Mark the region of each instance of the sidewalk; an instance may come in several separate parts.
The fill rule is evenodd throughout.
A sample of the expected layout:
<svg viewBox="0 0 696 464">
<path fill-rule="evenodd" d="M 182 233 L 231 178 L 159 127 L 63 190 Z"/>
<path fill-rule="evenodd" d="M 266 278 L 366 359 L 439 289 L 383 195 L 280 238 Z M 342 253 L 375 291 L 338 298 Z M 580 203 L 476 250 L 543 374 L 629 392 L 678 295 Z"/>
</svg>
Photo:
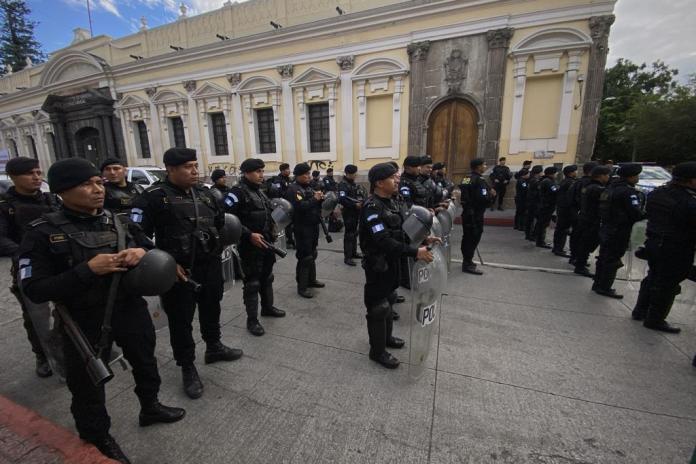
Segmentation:
<svg viewBox="0 0 696 464">
<path fill-rule="evenodd" d="M 627 288 L 624 302 L 603 298 L 589 291 L 591 280 L 574 275 L 486 266 L 483 278 L 460 273 L 454 263 L 425 376 L 415 383 L 408 380 L 407 365 L 390 372 L 369 361 L 362 295 L 362 268 L 349 268 L 342 263 L 342 234 L 335 234 L 333 244 L 320 243 L 319 274 L 327 285 L 314 300 L 304 300 L 295 295 L 293 255 L 279 262 L 276 268 L 276 305 L 288 311 L 288 318 L 262 321 L 268 333 L 257 339 L 246 332 L 239 285 L 223 298 L 224 342 L 244 349 L 245 355 L 239 362 L 203 365 L 203 346 L 198 344 L 199 368 L 206 389 L 203 398 L 193 401 L 183 395 L 179 370 L 172 360 L 167 330 L 159 330 L 157 350 L 162 381 L 161 402 L 187 408 L 187 418 L 176 424 L 139 428 L 137 422 L 138 407 L 130 372 L 119 371 L 107 387 L 108 406 L 113 422 L 112 432 L 134 463 L 174 464 L 179 463 L 531 463 L 535 464 L 628 463 L 682 464 L 690 460 L 696 440 L 696 370 L 690 364 L 696 349 L 696 310 L 689 299 L 695 284 L 687 282 L 670 319 L 684 329 L 680 335 L 669 336 L 647 330 L 629 318 L 636 291 Z M 18 307 L 3 282 L 0 287 L 0 394 L 73 432 L 68 390 L 53 378 L 37 379 Z M 518 232 L 506 227 L 486 227 L 480 249 L 484 261 L 569 270 L 565 261 L 524 241 Z M 407 316 L 395 323 L 395 335 L 408 338 Z M 455 227 L 454 258 L 459 259 L 460 226 Z M 0 259 L 0 273 L 6 280 L 10 262 Z M 0 457 L 7 453 L 8 440 L 0 434 Z M 408 351 L 393 351 L 397 357 L 407 361 Z M 396 306 L 403 317 L 408 313 L 407 304 Z"/>
</svg>

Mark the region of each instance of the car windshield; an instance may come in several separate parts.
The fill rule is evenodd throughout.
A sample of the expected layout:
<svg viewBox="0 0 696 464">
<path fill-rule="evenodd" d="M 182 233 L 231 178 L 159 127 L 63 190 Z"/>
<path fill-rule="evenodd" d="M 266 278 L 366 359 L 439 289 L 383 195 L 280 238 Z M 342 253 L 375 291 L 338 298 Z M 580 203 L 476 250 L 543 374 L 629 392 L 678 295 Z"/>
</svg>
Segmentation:
<svg viewBox="0 0 696 464">
<path fill-rule="evenodd" d="M 640 175 L 640 180 L 671 180 L 671 176 L 668 171 L 660 167 L 644 167 Z"/>
<path fill-rule="evenodd" d="M 157 170 L 148 170 L 148 174 L 149 173 L 155 177 L 160 181 L 164 181 L 167 173 L 166 170 L 159 169 Z"/>
</svg>

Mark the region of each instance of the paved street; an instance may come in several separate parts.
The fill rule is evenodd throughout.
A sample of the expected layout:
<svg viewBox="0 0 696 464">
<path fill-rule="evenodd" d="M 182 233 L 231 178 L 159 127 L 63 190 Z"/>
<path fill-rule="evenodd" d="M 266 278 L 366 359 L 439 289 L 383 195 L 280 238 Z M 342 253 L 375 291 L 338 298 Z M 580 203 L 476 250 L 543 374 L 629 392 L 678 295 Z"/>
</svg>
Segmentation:
<svg viewBox="0 0 696 464">
<path fill-rule="evenodd" d="M 319 273 L 328 286 L 312 301 L 295 295 L 293 256 L 281 261 L 276 268 L 276 304 L 290 313 L 285 319 L 262 321 L 268 334 L 257 339 L 246 332 L 240 285 L 226 295 L 223 302 L 224 342 L 244 349 L 245 357 L 237 362 L 203 366 L 203 345 L 198 345 L 199 368 L 206 389 L 203 398 L 192 402 L 182 394 L 180 372 L 172 359 L 166 329 L 158 332 L 158 355 L 162 380 L 161 402 L 187 408 L 187 418 L 177 424 L 139 428 L 132 376 L 119 370 L 107 387 L 108 405 L 113 421 L 112 432 L 134 463 L 533 463 L 538 464 L 631 463 L 687 463 L 696 443 L 696 369 L 690 366 L 696 347 L 696 284 L 687 281 L 669 320 L 683 328 L 681 335 L 669 336 L 649 331 L 629 318 L 635 292 L 623 281 L 617 287 L 629 293 L 623 303 L 590 293 L 591 280 L 564 272 L 571 268 L 546 250 L 537 249 L 510 228 L 487 227 L 481 249 L 486 276 L 478 277 L 463 274 L 453 265 L 426 373 L 418 382 L 409 382 L 407 365 L 390 372 L 369 361 L 362 295 L 363 270 L 343 265 L 341 233 L 331 245 L 321 244 Z M 22 325 L 18 305 L 6 289 L 9 260 L 1 259 L 0 306 L 0 394 L 73 432 L 67 389 L 53 378 L 41 380 L 33 374 L 33 361 Z M 395 324 L 396 336 L 409 336 L 404 317 Z M 0 434 L 0 461 L 10 455 L 5 448 L 12 444 Z M 459 259 L 459 226 L 455 228 L 454 258 Z M 408 313 L 407 303 L 397 307 L 402 316 Z M 516 264 L 545 270 L 512 269 Z M 31 459 L 31 452 L 25 454 L 26 462 L 50 462 Z M 393 353 L 407 361 L 407 351 Z"/>
</svg>

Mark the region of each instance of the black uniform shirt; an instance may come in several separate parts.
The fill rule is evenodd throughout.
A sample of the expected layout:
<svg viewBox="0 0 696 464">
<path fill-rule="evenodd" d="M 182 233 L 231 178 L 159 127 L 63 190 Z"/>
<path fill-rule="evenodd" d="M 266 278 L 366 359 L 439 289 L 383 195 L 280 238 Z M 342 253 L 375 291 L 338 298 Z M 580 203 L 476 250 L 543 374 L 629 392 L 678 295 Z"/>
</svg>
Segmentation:
<svg viewBox="0 0 696 464">
<path fill-rule="evenodd" d="M 140 185 L 129 182 L 123 187 L 116 184 L 108 182 L 104 184 L 105 190 L 104 208 L 117 213 L 130 213 L 135 197 L 143 192 L 144 190 Z"/>
<path fill-rule="evenodd" d="M 290 185 L 286 194 L 286 199 L 293 205 L 293 224 L 297 226 L 308 225 L 318 225 L 321 219 L 321 207 L 322 201 L 316 200 L 314 196 L 315 190 L 308 184 L 304 186 L 295 181 Z"/>
<path fill-rule="evenodd" d="M 23 195 L 18 193 L 13 185 L 0 198 L 0 255 L 4 255 L 9 256 L 14 254 L 18 249 L 24 234 L 31 222 L 37 219 L 44 213 L 57 208 L 58 204 L 56 198 L 51 194 L 38 191 L 33 195 Z"/>
<path fill-rule="evenodd" d="M 481 214 L 492 202 L 494 198 L 489 185 L 485 179 L 479 173 L 473 172 L 469 178 L 465 178 L 460 185 L 462 210 L 462 216 L 468 216 L 474 214 Z"/>
</svg>

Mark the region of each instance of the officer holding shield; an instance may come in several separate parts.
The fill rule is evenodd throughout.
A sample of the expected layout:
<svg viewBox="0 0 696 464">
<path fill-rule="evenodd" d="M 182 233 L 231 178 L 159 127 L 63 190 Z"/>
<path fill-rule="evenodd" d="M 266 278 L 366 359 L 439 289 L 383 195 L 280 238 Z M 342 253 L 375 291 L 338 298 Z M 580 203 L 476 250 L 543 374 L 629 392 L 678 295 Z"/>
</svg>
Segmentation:
<svg viewBox="0 0 696 464">
<path fill-rule="evenodd" d="M 431 262 L 434 255 L 424 246 L 407 244 L 401 227 L 403 222 L 398 205 L 392 198 L 398 188 L 396 178 L 397 170 L 391 163 L 381 163 L 372 167 L 368 173 L 372 194 L 366 201 L 361 211 L 359 229 L 360 245 L 364 255 L 363 262 L 366 278 L 364 289 L 364 300 L 367 310 L 366 318 L 370 345 L 369 358 L 387 368 L 392 369 L 398 367 L 399 361 L 385 349 L 388 348 L 398 349 L 404 347 L 404 341 L 392 335 L 393 323 L 391 301 L 399 284 L 400 260 L 404 256 Z M 430 238 L 427 242 L 431 243 L 439 239 Z"/>
<path fill-rule="evenodd" d="M 26 157 L 18 157 L 7 161 L 5 170 L 12 180 L 14 185 L 4 194 L 0 198 L 0 248 L 4 254 L 13 256 L 11 271 L 12 277 L 11 290 L 21 304 L 25 330 L 36 358 L 36 374 L 40 377 L 47 377 L 52 375 L 52 371 L 19 291 L 17 283 L 17 260 L 15 255 L 30 223 L 40 217 L 42 213 L 57 209 L 58 205 L 57 200 L 53 194 L 41 192 L 42 174 L 38 160 Z"/>
<path fill-rule="evenodd" d="M 106 182 L 104 185 L 105 189 L 105 196 L 104 207 L 115 213 L 125 213 L 129 214 L 135 197 L 143 192 L 143 186 L 126 181 L 126 177 L 127 171 L 122 160 L 115 158 L 109 158 L 102 163 L 101 168 L 102 175 Z"/>
<path fill-rule="evenodd" d="M 268 244 L 274 242 L 276 236 L 271 215 L 272 209 L 270 201 L 260 188 L 263 181 L 265 163 L 260 159 L 247 159 L 239 166 L 243 176 L 239 183 L 226 196 L 224 202 L 227 211 L 239 217 L 242 224 L 242 236 L 239 249 L 243 273 L 243 299 L 247 315 L 247 330 L 255 336 L 263 336 L 265 331 L 258 319 L 259 295 L 261 303 L 261 315 L 269 317 L 284 317 L 286 312 L 273 306 L 274 300 L 272 284 L 274 280 L 273 267 L 276 259 Z"/>
<path fill-rule="evenodd" d="M 224 212 L 208 189 L 198 185 L 198 165 L 195 150 L 184 148 L 170 148 L 164 154 L 163 160 L 168 172 L 165 181 L 149 188 L 137 198 L 131 216 L 134 222 L 141 224 L 147 236 L 155 236 L 157 247 L 171 254 L 176 260 L 179 281 L 166 293 L 161 296 L 162 306 L 168 317 L 171 343 L 175 360 L 182 369 L 184 391 L 192 400 L 202 396 L 203 386 L 195 366 L 195 343 L 192 333 L 192 322 L 197 305 L 202 337 L 206 344 L 205 364 L 221 361 L 232 361 L 242 357 L 242 350 L 227 347 L 221 341 L 220 318 L 221 308 L 220 304 L 223 294 L 223 279 L 221 269 L 221 256 L 222 246 L 218 231 L 224 226 Z"/>
<path fill-rule="evenodd" d="M 137 226 L 127 223 L 127 217 L 117 216 L 103 209 L 104 189 L 100 172 L 89 162 L 79 157 L 57 161 L 48 171 L 48 181 L 52 192 L 60 194 L 64 203 L 64 209 L 46 214 L 31 224 L 18 253 L 22 290 L 35 304 L 50 301 L 63 306 L 91 344 L 95 345 L 101 337 L 105 324 L 111 324 L 111 338 L 123 349 L 124 356 L 132 366 L 136 392 L 141 406 L 139 421 L 141 426 L 162 422 L 176 422 L 184 417 L 185 410 L 161 405 L 158 400 L 160 381 L 154 352 L 156 339 L 153 325 L 144 299 L 119 286 L 115 274 L 137 265 L 151 243 Z M 67 385 L 72 395 L 71 409 L 80 437 L 93 444 L 106 456 L 122 463 L 130 463 L 110 433 L 110 419 L 105 406 L 105 392 L 103 384 L 96 386 L 87 371 L 80 351 L 64 333 L 64 353 Z M 112 305 L 114 309 L 112 318 L 106 321 L 105 308 Z M 111 288 L 117 289 L 113 298 Z"/>
</svg>

